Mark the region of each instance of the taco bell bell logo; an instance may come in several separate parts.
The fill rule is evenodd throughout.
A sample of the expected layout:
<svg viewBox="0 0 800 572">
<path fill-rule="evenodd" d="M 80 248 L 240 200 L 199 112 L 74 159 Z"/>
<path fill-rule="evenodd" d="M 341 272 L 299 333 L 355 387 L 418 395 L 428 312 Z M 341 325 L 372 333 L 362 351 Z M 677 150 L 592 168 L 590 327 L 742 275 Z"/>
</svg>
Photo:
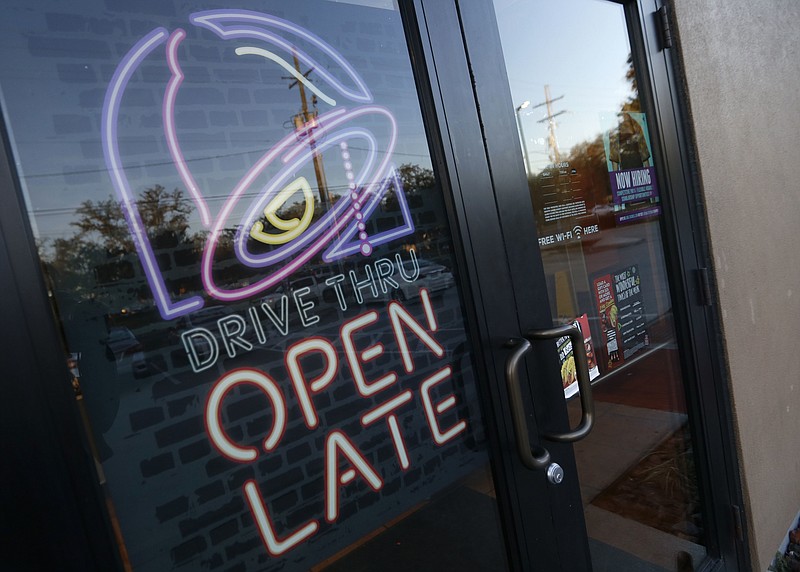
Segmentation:
<svg viewBox="0 0 800 572">
<path fill-rule="evenodd" d="M 161 115 L 164 137 L 170 158 L 206 230 L 199 271 L 204 293 L 214 299 L 231 302 L 247 299 L 274 287 L 320 254 L 327 263 L 353 254 L 370 255 L 375 247 L 413 233 L 414 227 L 400 179 L 391 160 L 397 137 L 397 123 L 388 109 L 374 103 L 370 90 L 353 66 L 334 48 L 314 34 L 293 23 L 267 14 L 240 10 L 212 10 L 190 14 L 189 24 L 217 36 L 235 56 L 256 66 L 278 66 L 331 108 L 315 118 L 314 127 L 300 126 L 277 142 L 250 165 L 231 189 L 214 189 L 214 195 L 225 194 L 224 201 L 209 202 L 210 191 L 199 186 L 181 148 L 181 133 L 176 124 L 176 105 L 184 78 L 181 62 L 181 46 L 187 35 L 184 29 L 155 28 L 139 40 L 122 58 L 108 86 L 102 112 L 102 145 L 106 165 L 160 315 L 169 320 L 201 308 L 205 301 L 200 295 L 176 300 L 170 293 L 141 218 L 120 151 L 118 135 L 120 112 L 128 85 L 143 63 L 162 58 L 169 70 L 169 79 L 164 86 Z M 325 151 L 339 153 L 347 184 L 346 192 L 314 222 L 314 199 L 309 182 L 297 173 Z M 259 276 L 245 284 L 227 284 L 217 276 L 214 260 L 224 230 L 235 226 L 233 249 L 238 264 Z M 394 187 L 403 221 L 399 226 L 368 235 L 365 224 L 389 189 Z M 301 217 L 285 221 L 277 215 L 278 208 L 300 192 L 306 205 Z M 289 62 L 296 59 L 299 64 L 315 71 L 318 81 L 314 85 Z M 360 166 L 356 166 L 350 155 L 351 140 L 365 153 Z M 380 136 L 364 125 L 385 124 Z M 319 63 L 320 59 L 331 63 L 336 75 Z M 263 218 L 279 231 L 264 228 Z M 264 184 L 265 173 L 271 174 Z"/>
</svg>

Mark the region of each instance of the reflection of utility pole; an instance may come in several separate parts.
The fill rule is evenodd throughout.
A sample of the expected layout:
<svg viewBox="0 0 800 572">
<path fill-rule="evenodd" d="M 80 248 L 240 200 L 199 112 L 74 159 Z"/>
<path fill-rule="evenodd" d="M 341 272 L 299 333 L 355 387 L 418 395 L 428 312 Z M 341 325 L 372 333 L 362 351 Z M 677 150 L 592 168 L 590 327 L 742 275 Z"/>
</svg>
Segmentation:
<svg viewBox="0 0 800 572">
<path fill-rule="evenodd" d="M 550 92 L 549 85 L 544 85 L 545 97 L 545 101 L 533 106 L 532 109 L 537 107 L 546 106 L 547 113 L 546 117 L 536 122 L 540 123 L 549 122 L 548 146 L 550 150 L 550 156 L 551 162 L 560 162 L 561 158 L 558 146 L 555 129 L 557 127 L 554 118 L 567 112 L 563 110 L 553 114 L 551 104 L 563 98 L 563 95 L 555 98 L 550 98 Z"/>
<path fill-rule="evenodd" d="M 515 108 L 515 113 L 519 134 L 522 142 L 524 162 L 527 175 L 530 177 L 531 171 L 526 140 L 521 121 L 520 115 L 520 111 L 526 108 L 530 105 L 530 101 L 527 100 Z"/>
<path fill-rule="evenodd" d="M 296 80 L 289 84 L 289 89 L 298 85 L 301 102 L 301 113 L 297 114 L 293 117 L 295 128 L 299 133 L 304 133 L 308 138 L 309 145 L 312 151 L 313 162 L 321 203 L 325 206 L 329 206 L 330 198 L 328 192 L 326 178 L 321 154 L 316 151 L 316 143 L 313 132 L 317 125 L 316 121 L 318 113 L 316 109 L 316 95 L 312 96 L 313 111 L 309 111 L 306 96 L 304 83 Z M 300 67 L 297 55 L 293 53 L 293 60 L 295 68 L 300 75 Z M 303 76 L 307 78 L 314 68 L 310 68 Z M 289 76 L 282 79 L 294 79 Z"/>
</svg>

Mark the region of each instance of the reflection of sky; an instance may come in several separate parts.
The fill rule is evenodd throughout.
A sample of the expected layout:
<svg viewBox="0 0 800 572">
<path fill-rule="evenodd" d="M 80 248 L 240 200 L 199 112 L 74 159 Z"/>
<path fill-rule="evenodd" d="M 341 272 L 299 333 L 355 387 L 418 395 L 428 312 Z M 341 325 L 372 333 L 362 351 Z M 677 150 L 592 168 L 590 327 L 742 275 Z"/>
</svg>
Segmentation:
<svg viewBox="0 0 800 572">
<path fill-rule="evenodd" d="M 625 79 L 629 46 L 623 9 L 620 5 L 603 0 L 494 0 L 514 106 L 518 106 L 528 99 L 532 106 L 520 111 L 520 117 L 532 168 L 536 172 L 548 163 L 548 123 L 537 123 L 547 115 L 545 106 L 530 108 L 545 101 L 544 86 L 549 84 L 551 98 L 564 97 L 552 104 L 552 113 L 568 111 L 556 118 L 558 147 L 562 155 L 567 155 L 571 147 L 578 143 L 595 138 L 599 133 L 615 124 L 617 111 L 630 94 L 630 85 Z"/>
<path fill-rule="evenodd" d="M 398 9 L 396 0 L 326 0 L 331 2 L 338 3 L 354 4 L 362 6 L 368 6 L 376 8 L 380 8 L 390 10 L 396 10 Z"/>
<path fill-rule="evenodd" d="M 38 237 L 51 238 L 73 234 L 74 209 L 87 199 L 102 200 L 113 194 L 102 156 L 99 134 L 103 94 L 118 62 L 137 40 L 157 26 L 186 29 L 188 36 L 178 52 L 186 77 L 176 103 L 178 132 L 188 164 L 213 210 L 260 155 L 290 132 L 291 116 L 301 111 L 298 89 L 289 90 L 286 70 L 263 58 L 235 56 L 232 49 L 241 45 L 260 45 L 256 40 L 221 41 L 206 30 L 196 30 L 188 21 L 188 13 L 215 7 L 202 2 L 178 3 L 180 12 L 167 2 L 158 5 L 159 15 L 143 13 L 132 3 L 85 0 L 68 3 L 43 0 L 33 11 L 26 0 L 4 2 L 5 15 L 0 24 L 0 92 L 2 108 L 12 133 L 17 168 L 23 177 L 23 186 Z M 394 164 L 410 163 L 431 166 L 400 17 L 386 0 L 366 2 L 374 7 L 338 2 L 260 2 L 241 0 L 236 7 L 269 12 L 308 28 L 339 51 L 356 69 L 372 91 L 374 103 L 388 107 L 398 120 L 399 138 L 394 154 Z M 168 76 L 162 45 L 146 60 L 129 85 L 120 110 L 120 147 L 134 194 L 159 183 L 168 189 L 184 188 L 165 145 L 161 120 L 161 100 Z M 324 158 L 329 187 L 346 188 L 346 178 L 338 152 Z M 336 77 L 343 78 L 335 63 L 323 56 L 317 60 Z M 310 77 L 326 94 L 332 90 L 311 71 Z M 353 108 L 359 104 L 337 97 L 337 108 Z M 315 186 L 314 170 L 309 166 L 301 172 Z M 263 44 L 290 62 L 291 54 Z M 75 50 L 66 54 L 58 42 L 67 42 Z M 333 108 L 319 100 L 320 114 Z M 201 230 L 195 210 L 192 231 Z M 255 194 L 267 180 L 266 175 L 252 190 Z M 299 46 L 315 56 L 320 55 L 298 41 Z M 209 120 L 212 113 L 221 121 L 215 124 Z M 119 8 L 109 13 L 108 4 Z M 229 226 L 239 221 L 233 216 Z"/>
</svg>

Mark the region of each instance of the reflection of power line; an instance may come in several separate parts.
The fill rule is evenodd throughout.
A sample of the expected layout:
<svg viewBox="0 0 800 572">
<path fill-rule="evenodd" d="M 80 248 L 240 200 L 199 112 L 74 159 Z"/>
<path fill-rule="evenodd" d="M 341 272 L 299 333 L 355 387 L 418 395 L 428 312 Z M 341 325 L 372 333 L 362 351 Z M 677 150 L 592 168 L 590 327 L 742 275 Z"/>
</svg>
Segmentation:
<svg viewBox="0 0 800 572">
<path fill-rule="evenodd" d="M 44 216 L 70 215 L 77 212 L 78 207 L 65 207 L 45 209 L 34 209 L 31 213 L 37 217 Z M 230 195 L 211 195 L 209 196 L 204 196 L 204 200 L 209 203 L 222 201 L 230 199 Z M 349 190 L 349 185 L 345 184 L 341 185 L 329 185 L 327 189 L 334 192 L 339 191 L 345 192 Z M 256 192 L 239 194 L 238 200 L 252 198 L 256 198 L 262 196 L 261 191 Z M 362 186 L 367 187 L 379 184 L 382 180 L 365 181 Z"/>
<path fill-rule="evenodd" d="M 308 138 L 308 143 L 312 153 L 312 158 L 321 202 L 325 206 L 329 205 L 330 201 L 322 158 L 322 154 L 316 150 L 316 143 L 314 132 L 317 126 L 317 120 L 318 112 L 316 108 L 317 94 L 312 95 L 313 111 L 309 111 L 305 90 L 306 86 L 304 82 L 292 77 L 285 77 L 281 79 L 295 79 L 289 85 L 289 90 L 297 85 L 301 101 L 301 113 L 294 116 L 294 123 L 298 137 L 303 136 Z M 296 72 L 301 75 L 300 66 L 297 54 L 293 52 L 293 61 Z M 313 71 L 312 67 L 301 76 L 310 82 L 308 75 Z"/>
<path fill-rule="evenodd" d="M 560 162 L 561 158 L 556 137 L 556 126 L 555 117 L 556 117 L 568 112 L 565 109 L 554 114 L 552 110 L 552 103 L 564 98 L 564 94 L 555 98 L 550 98 L 550 85 L 544 85 L 545 96 L 545 101 L 531 107 L 532 109 L 539 107 L 546 106 L 547 115 L 542 119 L 536 122 L 541 123 L 548 122 L 548 146 L 550 150 L 550 158 L 552 162 Z"/>
<path fill-rule="evenodd" d="M 68 176 L 103 173 L 108 172 L 108 168 L 98 168 L 96 169 L 85 169 L 79 170 L 32 174 L 23 176 L 25 180 L 44 178 Z M 213 160 L 258 153 L 263 154 L 263 148 L 227 154 L 213 155 L 190 159 L 185 159 L 185 163 Z M 146 163 L 132 165 L 132 167 L 152 167 L 170 165 L 175 164 L 171 161 L 160 161 L 162 162 Z M 412 157 L 421 157 L 427 159 L 431 158 L 429 154 L 415 153 L 408 153 L 393 151 L 392 155 Z M 379 154 L 386 155 L 388 151 L 376 149 L 374 150 L 348 145 L 348 149 L 359 151 L 373 151 Z M 30 142 L 39 145 L 40 141 Z"/>
<path fill-rule="evenodd" d="M 109 172 L 106 167 L 95 169 L 84 169 L 80 170 L 33 174 L 25 175 L 23 178 L 27 180 L 32 179 L 67 176 L 102 173 Z M 184 159 L 188 163 L 216 159 L 220 159 L 246 155 L 253 153 L 263 153 L 263 149 L 247 151 L 209 156 L 191 159 Z M 164 161 L 134 165 L 132 167 L 152 167 L 169 165 L 173 165 L 174 161 Z M 37 144 L 40 142 L 32 142 Z"/>
</svg>

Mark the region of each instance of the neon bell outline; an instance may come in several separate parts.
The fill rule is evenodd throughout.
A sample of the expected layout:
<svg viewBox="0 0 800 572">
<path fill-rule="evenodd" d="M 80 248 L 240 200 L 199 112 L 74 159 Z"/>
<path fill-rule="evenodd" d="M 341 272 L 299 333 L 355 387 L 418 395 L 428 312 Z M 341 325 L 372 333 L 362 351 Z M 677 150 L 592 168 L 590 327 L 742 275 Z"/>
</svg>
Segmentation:
<svg viewBox="0 0 800 572">
<path fill-rule="evenodd" d="M 127 86 L 141 64 L 165 44 L 165 59 L 170 72 L 162 103 L 164 134 L 171 159 L 199 214 L 202 225 L 209 231 L 203 250 L 200 272 L 205 294 L 222 301 L 241 301 L 271 288 L 295 272 L 320 252 L 327 263 L 357 253 L 367 256 L 378 246 L 415 232 L 402 184 L 391 159 L 397 139 L 397 123 L 387 108 L 374 104 L 371 92 L 356 70 L 338 51 L 311 32 L 273 15 L 243 10 L 210 10 L 189 15 L 190 24 L 209 30 L 223 40 L 250 40 L 293 54 L 331 87 L 334 95 L 310 83 L 278 54 L 260 46 L 238 46 L 234 53 L 257 64 L 267 60 L 283 68 L 334 109 L 318 116 L 314 132 L 319 140 L 314 149 L 293 131 L 260 156 L 233 188 L 215 217 L 187 164 L 181 148 L 175 118 L 175 105 L 184 77 L 177 52 L 187 33 L 181 27 L 171 32 L 161 27 L 153 29 L 131 48 L 118 65 L 106 91 L 101 122 L 103 151 L 106 165 L 159 312 L 164 319 L 173 319 L 200 309 L 205 303 L 200 295 L 175 301 L 169 292 L 145 228 L 120 155 L 118 140 L 119 113 Z M 301 220 L 285 221 L 272 216 L 287 188 L 303 189 L 307 182 L 294 174 L 315 155 L 338 145 L 344 160 L 349 189 L 324 216 L 312 224 L 310 215 Z M 238 203 L 257 178 L 271 165 L 279 165 L 278 171 L 256 194 L 238 225 L 233 252 L 243 266 L 267 271 L 266 275 L 250 285 L 227 289 L 217 284 L 213 274 L 216 246 Z M 403 221 L 398 227 L 367 236 L 365 222 L 371 216 L 390 187 L 394 186 Z M 284 240 L 276 240 L 270 252 L 254 253 L 248 249 L 248 237 L 263 241 L 262 215 L 283 231 Z M 342 82 L 293 42 L 295 38 L 323 53 L 340 67 L 349 83 Z M 388 125 L 388 136 L 379 158 L 377 137 L 357 122 L 362 118 L 380 119 Z M 356 173 L 349 162 L 348 142 L 355 139 L 367 150 L 363 166 Z M 343 99 L 357 105 L 350 109 L 336 106 Z M 270 266 L 287 260 L 284 265 L 270 272 Z"/>
</svg>

